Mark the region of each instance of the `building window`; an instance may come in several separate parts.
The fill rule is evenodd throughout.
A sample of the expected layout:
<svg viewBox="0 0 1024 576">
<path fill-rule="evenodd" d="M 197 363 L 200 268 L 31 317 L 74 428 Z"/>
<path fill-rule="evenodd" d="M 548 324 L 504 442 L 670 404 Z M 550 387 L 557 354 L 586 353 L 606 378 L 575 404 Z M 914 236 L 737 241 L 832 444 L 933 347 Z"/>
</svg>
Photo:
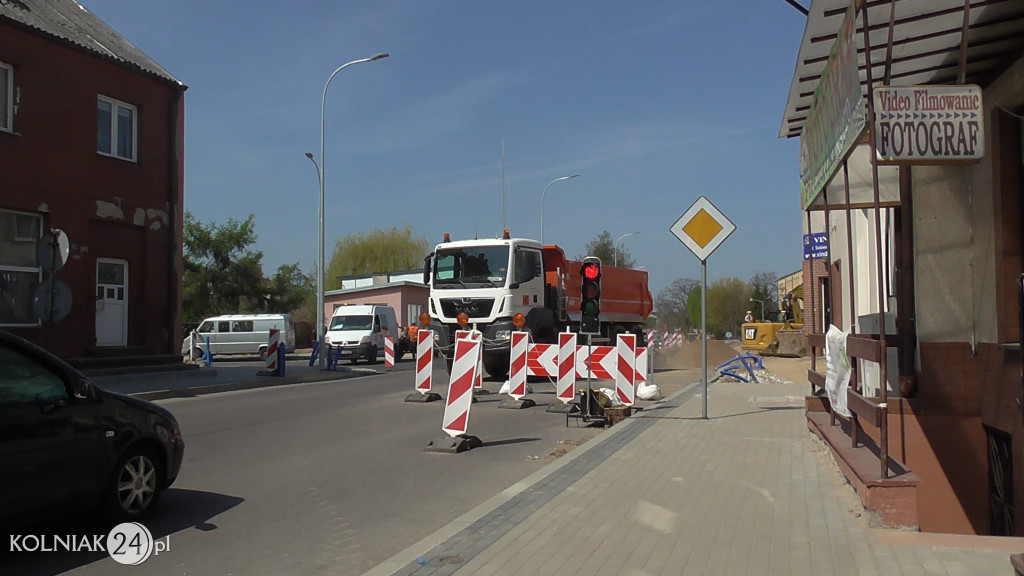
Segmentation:
<svg viewBox="0 0 1024 576">
<path fill-rule="evenodd" d="M 12 131 L 13 113 L 13 68 L 9 65 L 0 62 L 0 130 L 7 131 Z"/>
<path fill-rule="evenodd" d="M 97 132 L 97 153 L 112 156 L 132 161 L 136 161 L 137 121 L 137 108 L 129 104 L 103 96 L 98 96 Z"/>
<path fill-rule="evenodd" d="M 12 211 L 0 210 L 0 326 L 36 326 L 40 323 L 33 313 L 32 304 L 33 294 L 41 281 L 42 275 L 36 254 L 37 243 L 41 235 L 42 219 L 40 215 Z"/>
</svg>

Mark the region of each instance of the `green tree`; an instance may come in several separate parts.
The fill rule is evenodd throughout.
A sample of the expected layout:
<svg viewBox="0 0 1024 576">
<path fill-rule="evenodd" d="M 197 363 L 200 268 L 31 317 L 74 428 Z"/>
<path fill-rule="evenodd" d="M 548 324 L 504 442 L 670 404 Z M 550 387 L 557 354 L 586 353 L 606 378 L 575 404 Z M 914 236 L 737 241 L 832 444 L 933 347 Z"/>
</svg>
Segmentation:
<svg viewBox="0 0 1024 576">
<path fill-rule="evenodd" d="M 274 276 L 265 282 L 264 305 L 265 311 L 269 313 L 290 313 L 298 319 L 313 320 L 316 316 L 315 285 L 315 275 L 303 273 L 297 263 L 280 265 Z"/>
<path fill-rule="evenodd" d="M 748 296 L 748 285 L 741 278 L 731 277 L 717 280 L 708 286 L 708 310 L 707 314 L 708 332 L 722 338 L 727 332 L 738 338 L 740 333 L 742 321 L 749 304 Z"/>
<path fill-rule="evenodd" d="M 257 239 L 254 223 L 254 215 L 250 214 L 243 222 L 230 217 L 225 225 L 205 224 L 195 219 L 191 213 L 186 210 L 184 228 L 183 321 L 194 322 L 210 315 L 260 310 L 263 297 L 262 252 L 251 248 Z"/>
<path fill-rule="evenodd" d="M 379 229 L 363 234 L 350 235 L 337 242 L 332 256 L 326 270 L 324 286 L 329 290 L 341 288 L 339 277 L 378 273 L 419 268 L 427 251 L 427 242 L 425 238 L 413 236 L 410 226 L 401 229 L 393 228 L 385 230 Z"/>
<path fill-rule="evenodd" d="M 778 278 L 776 273 L 760 271 L 754 274 L 749 281 L 750 295 L 748 299 L 752 306 L 751 310 L 756 320 L 763 318 L 768 321 L 775 321 L 778 313 L 777 290 Z M 763 301 L 763 312 L 761 303 Z"/>
<path fill-rule="evenodd" d="M 585 249 L 586 253 L 577 257 L 577 260 L 582 260 L 588 256 L 595 256 L 601 259 L 603 265 L 614 265 L 623 268 L 627 268 L 631 269 L 635 267 L 636 262 L 626 249 L 621 246 L 615 246 L 614 241 L 610 233 L 605 230 L 600 233 L 598 237 L 585 245 Z"/>
<path fill-rule="evenodd" d="M 664 325 L 674 328 L 680 328 L 687 332 L 692 327 L 699 324 L 699 311 L 695 322 L 689 311 L 688 306 L 689 297 L 695 288 L 699 289 L 697 280 L 686 278 L 678 278 L 663 290 L 659 291 L 655 298 L 655 307 L 659 317 L 659 329 Z"/>
</svg>

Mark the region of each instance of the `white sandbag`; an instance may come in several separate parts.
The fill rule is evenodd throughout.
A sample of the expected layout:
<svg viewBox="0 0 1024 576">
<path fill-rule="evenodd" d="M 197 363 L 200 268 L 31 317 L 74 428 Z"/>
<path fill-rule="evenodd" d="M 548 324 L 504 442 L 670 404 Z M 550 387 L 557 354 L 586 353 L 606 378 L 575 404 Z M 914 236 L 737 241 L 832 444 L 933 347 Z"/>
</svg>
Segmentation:
<svg viewBox="0 0 1024 576">
<path fill-rule="evenodd" d="M 660 400 L 662 396 L 660 389 L 657 385 L 648 385 L 642 382 L 637 387 L 636 394 L 637 398 L 647 401 Z"/>
<path fill-rule="evenodd" d="M 501 387 L 499 391 L 499 394 L 509 394 L 510 392 L 510 381 L 506 380 Z"/>
<path fill-rule="evenodd" d="M 606 397 L 612 406 L 617 406 L 622 405 L 622 401 L 618 397 L 618 395 L 615 390 L 607 388 L 601 388 L 600 393 Z"/>
</svg>

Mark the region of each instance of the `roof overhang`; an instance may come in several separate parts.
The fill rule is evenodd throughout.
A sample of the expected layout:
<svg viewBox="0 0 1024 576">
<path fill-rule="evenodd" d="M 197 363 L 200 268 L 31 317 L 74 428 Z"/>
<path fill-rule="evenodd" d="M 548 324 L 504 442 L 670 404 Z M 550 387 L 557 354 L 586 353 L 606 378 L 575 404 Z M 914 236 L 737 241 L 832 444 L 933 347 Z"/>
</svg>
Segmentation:
<svg viewBox="0 0 1024 576">
<path fill-rule="evenodd" d="M 999 72 L 1024 53 L 1024 3 L 1020 0 L 869 0 L 867 4 L 873 81 L 877 84 L 884 81 L 888 70 L 888 85 L 949 84 L 978 84 L 984 88 Z M 814 95 L 844 17 L 852 0 L 812 0 L 790 88 L 779 136 L 788 138 L 801 135 L 811 107 Z M 862 14 L 858 13 L 855 36 L 858 46 L 858 62 L 863 93 L 867 94 Z M 890 27 L 892 38 L 890 50 Z"/>
</svg>

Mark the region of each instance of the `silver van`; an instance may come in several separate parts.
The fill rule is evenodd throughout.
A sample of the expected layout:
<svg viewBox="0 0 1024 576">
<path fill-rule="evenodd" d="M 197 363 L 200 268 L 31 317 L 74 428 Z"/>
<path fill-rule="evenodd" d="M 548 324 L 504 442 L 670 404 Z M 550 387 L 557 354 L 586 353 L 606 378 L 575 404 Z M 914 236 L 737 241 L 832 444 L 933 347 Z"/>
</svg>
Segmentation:
<svg viewBox="0 0 1024 576">
<path fill-rule="evenodd" d="M 266 358 L 270 330 L 275 328 L 280 331 L 280 342 L 286 345 L 288 350 L 295 350 L 295 327 L 290 314 L 238 314 L 217 316 L 205 319 L 196 330 L 183 341 L 181 351 L 183 355 L 188 355 L 191 345 L 194 356 L 203 356 L 209 343 L 210 355 L 232 354 L 257 355 L 261 358 Z"/>
</svg>

